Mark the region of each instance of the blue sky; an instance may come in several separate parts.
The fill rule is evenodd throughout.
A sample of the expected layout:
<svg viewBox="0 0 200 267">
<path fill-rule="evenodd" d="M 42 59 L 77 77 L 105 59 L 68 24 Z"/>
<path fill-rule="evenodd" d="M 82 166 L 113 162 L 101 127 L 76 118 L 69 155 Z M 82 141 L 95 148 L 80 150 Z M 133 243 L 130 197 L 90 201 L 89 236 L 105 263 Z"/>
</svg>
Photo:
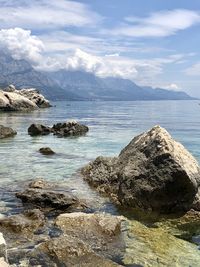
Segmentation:
<svg viewBox="0 0 200 267">
<path fill-rule="evenodd" d="M 81 0 L 77 1 L 61 0 L 39 0 L 31 1 L 27 0 L 11 1 L 0 0 L 0 48 L 9 51 L 15 59 L 27 59 L 36 69 L 49 71 L 61 69 L 84 70 L 100 76 L 118 76 L 130 79 L 141 85 L 147 85 L 178 90 L 182 89 L 195 96 L 200 96 L 200 56 L 199 52 L 200 42 L 200 0 L 187 1 L 181 0 L 175 1 L 169 0 L 165 1 L 159 0 Z"/>
</svg>

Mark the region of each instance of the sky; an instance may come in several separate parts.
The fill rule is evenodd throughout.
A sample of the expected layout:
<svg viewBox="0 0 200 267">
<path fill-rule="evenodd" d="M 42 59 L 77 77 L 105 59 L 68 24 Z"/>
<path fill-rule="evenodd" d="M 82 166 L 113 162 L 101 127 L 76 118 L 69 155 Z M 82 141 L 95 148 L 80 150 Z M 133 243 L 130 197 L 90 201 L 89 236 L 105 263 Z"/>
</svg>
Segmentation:
<svg viewBox="0 0 200 267">
<path fill-rule="evenodd" d="M 140 85 L 164 88 L 174 90 L 183 90 L 194 96 L 200 96 L 200 0 L 166 0 L 81 0 L 77 1 L 63 0 L 0 0 L 0 49 L 8 52 L 16 59 L 24 59 L 30 62 L 34 68 L 38 70 L 55 71 L 60 69 L 88 71 L 102 77 L 109 76 L 127 78 Z"/>
</svg>

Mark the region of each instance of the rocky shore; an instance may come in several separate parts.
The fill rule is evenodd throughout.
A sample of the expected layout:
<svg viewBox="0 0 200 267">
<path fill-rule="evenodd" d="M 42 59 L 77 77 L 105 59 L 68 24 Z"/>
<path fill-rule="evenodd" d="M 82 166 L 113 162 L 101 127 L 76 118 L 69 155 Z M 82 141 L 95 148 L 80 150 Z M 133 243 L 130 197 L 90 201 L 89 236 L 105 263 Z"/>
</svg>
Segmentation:
<svg viewBox="0 0 200 267">
<path fill-rule="evenodd" d="M 16 211 L 0 215 L 0 266 L 21 267 L 37 266 L 59 267 L 78 266 L 82 267 L 141 266 L 147 267 L 152 266 L 181 266 L 186 267 L 191 266 L 198 267 L 200 260 L 200 209 L 199 192 L 200 178 L 199 165 L 192 155 L 179 143 L 174 140 L 167 131 L 158 125 L 148 131 L 136 137 L 120 152 L 119 156 L 113 158 L 99 157 L 80 170 L 83 177 L 89 184 L 103 195 L 108 195 L 118 209 L 115 215 L 95 209 L 92 203 L 75 195 L 68 185 L 50 182 L 43 179 L 36 179 L 18 189 L 14 197 L 20 207 Z M 41 125 L 32 124 L 28 131 L 31 136 L 44 135 L 52 133 L 61 137 L 82 135 L 88 131 L 88 127 L 72 121 L 56 124 L 52 127 Z M 49 147 L 42 147 L 39 151 L 45 155 L 55 154 Z"/>
<path fill-rule="evenodd" d="M 11 85 L 6 88 L 2 90 L 0 90 L 0 111 L 30 111 L 39 108 L 46 108 L 51 107 L 50 103 L 49 102 L 44 96 L 40 94 L 38 90 L 34 88 L 25 89 L 17 90 L 14 85 Z"/>
</svg>

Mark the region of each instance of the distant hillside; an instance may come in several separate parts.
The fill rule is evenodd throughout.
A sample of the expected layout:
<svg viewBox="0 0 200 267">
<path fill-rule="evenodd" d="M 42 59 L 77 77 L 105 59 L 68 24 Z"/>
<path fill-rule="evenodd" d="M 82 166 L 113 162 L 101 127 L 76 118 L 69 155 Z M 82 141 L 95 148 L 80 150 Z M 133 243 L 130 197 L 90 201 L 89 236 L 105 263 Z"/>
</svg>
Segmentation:
<svg viewBox="0 0 200 267">
<path fill-rule="evenodd" d="M 122 100 L 126 101 L 141 100 L 187 100 L 194 99 L 184 92 L 171 91 L 159 88 L 155 89 L 148 87 L 142 87 L 127 79 L 117 78 L 112 77 L 102 78 L 95 76 L 94 74 L 81 71 L 72 71 L 62 70 L 55 72 L 44 72 L 36 71 L 26 60 L 14 60 L 12 57 L 1 52 L 0 55 L 0 87 L 4 87 L 10 84 L 14 84 L 18 88 L 24 88 L 33 87 L 38 88 L 49 100 L 93 100 L 118 101 Z"/>
<path fill-rule="evenodd" d="M 56 100 L 63 99 L 70 99 L 68 100 L 76 99 L 80 98 L 71 92 L 67 92 L 61 88 L 58 84 L 47 75 L 38 71 L 34 70 L 34 69 L 27 61 L 23 60 L 15 60 L 10 56 L 0 52 L 0 87 L 4 87 L 10 84 L 14 84 L 17 88 L 27 88 L 34 87 L 39 89 L 47 98 Z"/>
<path fill-rule="evenodd" d="M 87 99 L 100 100 L 122 100 L 126 101 L 139 100 L 185 100 L 194 99 L 184 92 L 172 91 L 158 88 L 154 89 L 150 87 L 142 87 L 137 85 L 133 82 L 127 79 L 117 78 L 112 77 L 102 78 L 95 76 L 94 74 L 81 71 L 71 71 L 62 70 L 49 74 L 57 83 L 61 87 L 68 92 L 73 92 L 82 97 Z"/>
</svg>

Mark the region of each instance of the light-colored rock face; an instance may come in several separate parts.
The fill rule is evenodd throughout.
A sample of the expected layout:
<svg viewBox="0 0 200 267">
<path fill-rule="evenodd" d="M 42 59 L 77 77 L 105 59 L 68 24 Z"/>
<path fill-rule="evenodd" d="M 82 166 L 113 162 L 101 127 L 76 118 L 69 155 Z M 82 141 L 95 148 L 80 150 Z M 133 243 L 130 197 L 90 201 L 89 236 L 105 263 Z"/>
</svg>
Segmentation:
<svg viewBox="0 0 200 267">
<path fill-rule="evenodd" d="M 174 161 L 182 167 L 189 175 L 198 174 L 199 170 L 198 162 L 196 160 L 184 147 L 183 145 L 175 141 L 167 131 L 163 128 L 159 126 L 155 126 L 149 131 L 144 133 L 137 137 L 133 139 L 127 147 L 123 149 L 119 156 L 121 160 L 125 159 L 130 156 L 134 156 L 133 151 L 138 150 L 144 151 L 147 150 L 154 156 L 155 153 L 157 156 L 165 154 L 170 154 Z"/>
<path fill-rule="evenodd" d="M 197 162 L 191 154 L 179 143 L 174 140 L 166 130 L 159 126 L 155 126 L 150 130 L 134 138 L 121 152 L 117 158 L 107 158 L 99 157 L 83 169 L 82 172 L 85 178 L 92 186 L 96 187 L 100 190 L 110 194 L 113 199 L 117 199 L 123 206 L 138 207 L 145 209 L 149 209 L 164 213 L 171 213 L 199 207 L 198 203 L 199 197 L 196 197 L 200 183 L 200 170 Z M 195 207 L 192 203 L 195 202 Z"/>
<path fill-rule="evenodd" d="M 1 257 L 6 258 L 6 242 L 4 238 L 2 233 L 0 233 L 0 258 L 3 258 Z"/>
<path fill-rule="evenodd" d="M 49 107 L 50 107 L 50 104 L 48 100 L 46 100 L 44 96 L 40 94 L 35 88 L 27 89 L 16 90 L 14 86 L 12 85 L 11 85 L 7 87 L 4 91 L 0 90 L 0 110 L 7 111 L 14 111 L 33 110 L 38 108 Z"/>
</svg>

